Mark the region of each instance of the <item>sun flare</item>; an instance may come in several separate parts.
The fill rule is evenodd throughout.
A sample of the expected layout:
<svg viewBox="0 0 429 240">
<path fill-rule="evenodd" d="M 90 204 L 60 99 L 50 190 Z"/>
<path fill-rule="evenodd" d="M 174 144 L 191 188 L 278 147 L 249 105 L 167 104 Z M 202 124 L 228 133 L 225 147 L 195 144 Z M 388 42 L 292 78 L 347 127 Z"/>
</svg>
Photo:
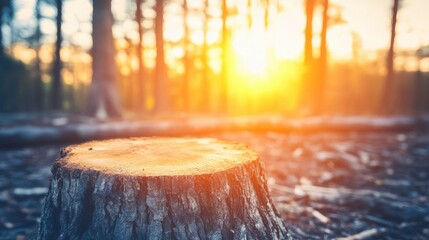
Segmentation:
<svg viewBox="0 0 429 240">
<path fill-rule="evenodd" d="M 242 73 L 246 73 L 259 76 L 264 76 L 267 74 L 268 48 L 268 44 L 267 37 L 264 31 L 256 29 L 252 29 L 239 32 L 233 40 L 233 47 L 235 55 L 236 55 L 238 71 Z"/>
</svg>

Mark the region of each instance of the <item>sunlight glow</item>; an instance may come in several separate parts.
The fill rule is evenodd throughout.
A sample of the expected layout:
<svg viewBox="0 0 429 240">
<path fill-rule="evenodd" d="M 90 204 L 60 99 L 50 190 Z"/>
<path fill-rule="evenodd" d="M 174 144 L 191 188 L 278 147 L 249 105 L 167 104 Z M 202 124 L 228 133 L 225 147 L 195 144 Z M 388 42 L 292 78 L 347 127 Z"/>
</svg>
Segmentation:
<svg viewBox="0 0 429 240">
<path fill-rule="evenodd" d="M 339 60 L 347 60 L 351 59 L 352 55 L 352 43 L 353 45 L 352 35 L 351 31 L 346 27 L 340 26 L 333 26 L 328 32 L 328 34 L 327 39 L 328 43 L 336 43 L 334 44 L 329 44 L 328 46 L 329 50 L 334 57 Z"/>
<path fill-rule="evenodd" d="M 287 60 L 299 60 L 302 56 L 304 38 L 303 29 L 305 22 L 305 18 L 296 11 L 288 11 L 283 13 L 279 13 L 275 19 L 273 25 L 270 29 L 269 34 L 269 38 L 272 39 L 273 43 L 275 47 L 275 54 L 277 58 Z"/>
<path fill-rule="evenodd" d="M 303 88 L 302 77 L 307 70 L 303 67 L 306 17 L 303 0 L 265 1 L 250 1 L 246 0 L 228 1 L 228 10 L 226 44 L 223 46 L 221 1 L 210 0 L 208 8 L 209 18 L 204 17 L 204 1 L 190 0 L 186 17 L 188 37 L 184 38 L 185 32 L 182 6 L 180 1 L 167 3 L 164 14 L 164 52 L 168 75 L 173 86 L 171 92 L 180 96 L 180 83 L 186 76 L 190 89 L 199 89 L 203 78 L 216 83 L 211 90 L 213 99 L 220 95 L 221 87 L 215 86 L 223 75 L 222 69 L 224 50 L 226 50 L 228 96 L 235 105 L 234 113 L 244 112 L 248 113 L 257 112 L 258 108 L 266 110 L 282 108 L 287 111 L 295 111 Z M 384 65 L 385 51 L 389 44 L 389 29 L 391 1 L 356 0 L 331 0 L 331 7 L 338 10 L 341 21 L 330 21 L 327 31 L 327 39 L 329 71 L 333 72 L 334 64 L 377 63 L 377 74 L 384 74 Z M 84 89 L 91 81 L 92 13 L 92 2 L 81 0 L 65 1 L 63 15 L 63 41 L 61 53 L 62 60 L 67 71 L 63 73 L 65 86 Z M 397 28 L 396 46 L 398 55 L 394 64 L 397 70 L 415 71 L 419 65 L 418 59 L 409 58 L 418 48 L 429 44 L 429 31 L 426 21 L 422 21 L 427 16 L 425 10 L 429 4 L 428 0 L 404 0 L 404 5 L 400 11 Z M 134 5 L 114 0 L 112 7 L 115 22 L 113 29 L 116 51 L 115 58 L 121 83 L 123 88 L 132 88 L 131 82 L 138 78 L 139 66 L 137 50 L 138 38 L 137 25 L 134 18 Z M 40 53 L 43 80 L 46 84 L 51 81 L 50 73 L 54 55 L 56 26 L 54 21 L 56 13 L 54 6 L 43 2 L 41 26 L 42 34 Z M 155 33 L 153 27 L 156 13 L 153 8 L 154 1 L 148 1 L 143 9 L 143 64 L 148 82 L 147 90 L 153 88 L 152 80 L 154 76 L 156 57 Z M 17 9 L 14 22 L 14 29 L 25 29 L 34 27 L 34 0 L 17 0 L 21 8 Z M 15 57 L 28 64 L 33 64 L 37 55 L 32 44 L 15 42 L 10 44 L 10 51 Z M 320 52 L 321 14 L 321 6 L 317 5 L 313 20 L 313 57 L 317 62 Z M 428 59 L 421 61 L 420 66 L 423 71 L 429 71 Z M 145 103 L 149 109 L 154 105 L 153 96 L 148 95 L 148 99 Z M 5 40 L 11 42 L 10 30 L 5 26 Z M 265 9 L 267 1 L 270 5 L 266 23 Z M 186 66 L 183 60 L 186 55 L 189 61 Z M 400 57 L 401 52 L 408 52 L 406 57 Z M 281 106 L 275 106 L 276 102 L 282 102 Z M 187 52 L 183 47 L 187 42 Z M 206 34 L 204 24 L 208 25 Z M 134 94 L 136 90 L 127 90 Z M 335 14 L 330 13 L 333 20 Z"/>
<path fill-rule="evenodd" d="M 238 63 L 241 71 L 248 72 L 252 74 L 258 75 L 262 75 L 266 74 L 267 68 L 267 51 L 268 43 L 264 32 L 257 29 L 253 30 L 248 31 L 244 31 L 237 34 L 233 41 L 233 49 L 234 49 L 238 59 Z"/>
<path fill-rule="evenodd" d="M 26 47 L 25 45 L 21 44 L 17 44 L 13 47 L 12 51 L 21 61 L 27 64 L 31 63 L 31 61 L 35 58 L 36 54 L 36 52 L 32 49 Z"/>
</svg>

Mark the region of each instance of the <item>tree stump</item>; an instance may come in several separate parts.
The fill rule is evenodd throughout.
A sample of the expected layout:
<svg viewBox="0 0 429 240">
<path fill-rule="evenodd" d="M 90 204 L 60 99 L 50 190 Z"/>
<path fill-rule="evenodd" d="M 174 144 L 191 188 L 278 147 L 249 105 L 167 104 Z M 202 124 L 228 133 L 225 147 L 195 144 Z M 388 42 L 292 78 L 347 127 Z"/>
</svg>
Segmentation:
<svg viewBox="0 0 429 240">
<path fill-rule="evenodd" d="M 270 198 L 262 168 L 256 153 L 243 145 L 204 138 L 133 138 L 90 142 L 68 147 L 61 152 L 61 157 L 52 168 L 53 178 L 44 203 L 38 235 L 38 239 L 287 239 L 287 231 Z"/>
</svg>

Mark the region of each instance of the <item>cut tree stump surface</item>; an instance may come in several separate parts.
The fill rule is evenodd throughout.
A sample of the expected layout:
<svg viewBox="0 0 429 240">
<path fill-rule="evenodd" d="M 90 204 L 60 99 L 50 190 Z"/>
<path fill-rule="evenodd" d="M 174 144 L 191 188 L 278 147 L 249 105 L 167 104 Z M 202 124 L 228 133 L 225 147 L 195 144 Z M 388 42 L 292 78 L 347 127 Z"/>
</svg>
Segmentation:
<svg viewBox="0 0 429 240">
<path fill-rule="evenodd" d="M 138 138 L 134 139 L 117 139 L 91 142 L 71 147 L 65 150 L 70 157 L 67 158 L 66 164 L 72 168 L 81 169 L 93 169 L 104 173 L 143 176 L 164 176 L 187 175 L 194 175 L 207 174 L 225 170 L 257 160 L 257 153 L 242 145 L 227 143 L 215 139 L 205 138 L 198 139 L 192 138 Z"/>
<path fill-rule="evenodd" d="M 287 239 L 287 230 L 272 202 L 266 184 L 266 180 L 257 154 L 243 145 L 206 138 L 134 138 L 91 142 L 66 148 L 52 169 L 53 178 L 43 207 L 38 239 Z"/>
</svg>

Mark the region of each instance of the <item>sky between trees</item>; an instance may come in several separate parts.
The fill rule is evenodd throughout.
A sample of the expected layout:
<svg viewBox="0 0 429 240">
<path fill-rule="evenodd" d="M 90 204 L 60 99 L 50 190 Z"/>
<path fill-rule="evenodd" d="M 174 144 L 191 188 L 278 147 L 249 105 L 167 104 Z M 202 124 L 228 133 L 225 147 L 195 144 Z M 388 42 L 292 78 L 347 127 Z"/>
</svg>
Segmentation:
<svg viewBox="0 0 429 240">
<path fill-rule="evenodd" d="M 353 34 L 357 34 L 361 38 L 363 50 L 370 52 L 387 48 L 389 41 L 390 9 L 393 1 L 387 0 L 332 0 L 331 5 L 338 6 L 346 23 L 331 27 L 328 31 L 328 41 L 330 45 L 331 57 L 335 59 L 350 59 L 352 55 Z M 280 0 L 278 5 L 272 0 L 272 11 L 280 4 L 280 12 L 270 18 L 270 27 L 273 33 L 269 36 L 277 46 L 277 52 L 280 57 L 291 60 L 301 58 L 303 49 L 302 43 L 304 38 L 305 17 L 302 0 Z M 425 0 L 404 0 L 398 16 L 397 36 L 396 45 L 397 49 L 414 50 L 425 45 L 429 45 L 429 17 L 425 12 L 429 7 L 429 2 Z M 64 20 L 63 31 L 65 35 L 65 44 L 70 43 L 76 44 L 89 50 L 92 44 L 90 35 L 91 31 L 90 21 L 92 12 L 92 6 L 89 0 L 69 0 L 64 2 Z M 126 36 L 132 39 L 136 39 L 136 27 L 132 17 L 132 1 L 114 0 L 112 9 L 116 20 L 116 25 L 114 29 L 114 37 L 119 38 Z M 172 0 L 166 5 L 165 14 L 165 36 L 166 40 L 176 41 L 183 36 L 181 10 L 181 1 Z M 34 6 L 35 0 L 15 0 L 17 8 L 14 24 L 17 28 L 26 27 L 31 28 L 34 23 Z M 196 13 L 188 19 L 190 28 L 195 30 L 191 37 L 192 42 L 201 44 L 203 36 L 200 17 L 200 13 Z M 44 34 L 44 42 L 51 43 L 55 41 L 55 23 L 49 19 L 43 19 L 41 27 Z M 154 45 L 154 38 L 150 21 L 155 14 L 151 8 L 145 8 L 143 14 L 147 20 L 145 25 L 148 30 L 145 39 L 148 45 Z M 219 19 L 212 19 L 212 26 L 209 30 L 209 41 L 214 42 L 219 36 L 218 31 L 221 24 Z M 42 3 L 42 14 L 49 18 L 54 18 L 56 13 L 55 7 Z M 246 11 L 246 0 L 233 1 L 240 13 Z M 188 6 L 195 9 L 202 8 L 203 1 L 190 0 Z M 220 1 L 210 1 L 213 14 L 220 14 L 217 8 Z M 261 15 L 263 10 L 255 6 L 253 12 L 255 16 Z M 314 23 L 316 33 L 321 24 L 320 19 L 315 19 Z M 246 20 L 244 17 L 233 24 L 243 25 Z M 9 31 L 5 26 L 5 39 L 6 43 L 11 40 L 7 37 Z M 147 5 L 152 5 L 153 0 L 143 2 Z M 240 38 L 239 32 L 236 37 Z M 313 42 L 317 44 L 317 39 Z M 281 46 L 277 42 L 282 42 Z"/>
</svg>

